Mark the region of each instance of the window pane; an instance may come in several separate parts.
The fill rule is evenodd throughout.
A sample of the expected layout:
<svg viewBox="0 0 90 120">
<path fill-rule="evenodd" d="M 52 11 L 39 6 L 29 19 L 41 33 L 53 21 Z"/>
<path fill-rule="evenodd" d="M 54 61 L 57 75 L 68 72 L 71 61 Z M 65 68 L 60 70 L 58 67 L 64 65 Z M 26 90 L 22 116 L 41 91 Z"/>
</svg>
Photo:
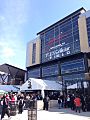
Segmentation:
<svg viewBox="0 0 90 120">
<path fill-rule="evenodd" d="M 36 69 L 29 70 L 28 73 L 28 78 L 36 78 L 40 77 L 40 68 L 34 68 Z"/>
<path fill-rule="evenodd" d="M 55 65 L 46 66 L 42 68 L 42 77 L 48 76 L 57 75 L 58 73 L 58 64 L 53 64 Z"/>
<path fill-rule="evenodd" d="M 36 43 L 33 44 L 32 53 L 32 64 L 35 63 L 36 57 Z"/>
<path fill-rule="evenodd" d="M 82 59 L 77 59 L 79 60 L 68 61 L 70 62 L 65 62 L 61 64 L 61 74 L 71 73 L 80 71 L 84 71 L 85 69 L 84 60 Z"/>
</svg>

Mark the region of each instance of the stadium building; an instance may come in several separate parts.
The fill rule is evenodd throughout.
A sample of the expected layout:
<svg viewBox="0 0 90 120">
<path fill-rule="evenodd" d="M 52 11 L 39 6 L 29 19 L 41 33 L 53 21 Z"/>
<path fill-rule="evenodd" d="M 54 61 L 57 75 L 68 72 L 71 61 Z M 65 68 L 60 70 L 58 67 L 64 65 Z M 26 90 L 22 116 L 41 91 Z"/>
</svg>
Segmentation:
<svg viewBox="0 0 90 120">
<path fill-rule="evenodd" d="M 27 70 L 27 79 L 32 78 L 39 78 L 47 80 L 53 80 L 59 82 L 64 85 L 68 85 L 66 86 L 76 83 L 81 83 L 77 85 L 82 87 L 84 86 L 83 83 L 85 81 L 87 82 L 89 89 L 90 87 L 90 62 L 90 11 L 87 11 L 83 8 L 81 8 L 76 11 L 72 13 L 64 18 L 55 23 L 41 31 L 37 33 L 38 37 L 28 43 L 27 46 L 26 64 Z"/>
</svg>

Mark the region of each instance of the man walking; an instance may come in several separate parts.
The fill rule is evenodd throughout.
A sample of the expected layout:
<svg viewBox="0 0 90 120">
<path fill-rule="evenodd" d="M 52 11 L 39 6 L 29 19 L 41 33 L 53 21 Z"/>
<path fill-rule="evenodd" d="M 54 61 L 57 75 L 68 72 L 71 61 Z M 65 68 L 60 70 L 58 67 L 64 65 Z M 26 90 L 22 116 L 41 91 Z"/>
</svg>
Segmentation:
<svg viewBox="0 0 90 120">
<path fill-rule="evenodd" d="M 2 120 L 3 117 L 4 119 L 5 114 L 7 114 L 9 119 L 10 117 L 8 105 L 8 101 L 9 102 L 6 96 L 5 95 L 3 96 L 2 107 L 1 120 Z"/>
</svg>

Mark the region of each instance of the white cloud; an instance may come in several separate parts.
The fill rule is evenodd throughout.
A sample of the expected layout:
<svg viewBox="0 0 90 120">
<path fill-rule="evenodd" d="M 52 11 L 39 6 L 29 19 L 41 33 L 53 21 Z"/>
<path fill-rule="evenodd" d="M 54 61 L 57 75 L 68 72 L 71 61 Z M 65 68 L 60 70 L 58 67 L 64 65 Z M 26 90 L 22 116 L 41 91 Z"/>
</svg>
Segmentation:
<svg viewBox="0 0 90 120">
<path fill-rule="evenodd" d="M 14 0 L 16 1 L 12 0 L 8 0 L 10 1 L 5 1 L 4 5 L 5 3 L 3 10 L 4 8 L 4 15 L 6 16 L 6 20 L 7 19 L 9 24 L 13 26 L 17 26 L 18 25 L 19 26 L 26 22 L 27 22 L 28 18 L 28 8 L 30 7 L 27 0 L 22 0 L 24 1 L 20 0 Z"/>
<path fill-rule="evenodd" d="M 25 25 L 26 24 L 27 24 L 29 13 L 30 3 L 29 5 L 27 0 L 3 0 L 2 4 L 0 4 L 1 7 L 0 12 L 0 64 L 2 63 L 6 63 L 13 64 L 13 63 L 19 66 L 20 66 L 22 60 L 22 64 L 26 63 L 25 62 L 25 53 L 26 53 L 25 49 L 26 45 L 23 43 L 25 43 L 24 38 L 26 41 L 25 36 L 24 34 L 23 34 L 25 30 L 24 31 Z"/>
<path fill-rule="evenodd" d="M 23 44 L 23 40 L 22 42 L 20 38 L 20 41 L 19 39 L 15 33 L 13 33 L 12 36 L 11 36 L 7 34 L 3 35 L 5 36 L 0 36 L 0 64 L 6 63 L 19 67 L 23 68 L 22 67 L 25 69 L 25 52 L 26 54 L 25 47 L 27 47 Z"/>
<path fill-rule="evenodd" d="M 3 57 L 8 59 L 9 58 L 14 56 L 15 55 L 13 49 L 11 48 L 5 47 L 7 48 L 3 48 L 2 51 L 2 55 Z"/>
<path fill-rule="evenodd" d="M 7 43 L 5 39 L 1 39 L 0 42 L 0 56 L 3 61 L 8 60 L 6 59 L 10 59 L 15 56 L 15 52 L 12 46 L 8 45 L 10 44 L 10 41 L 8 42 Z"/>
<path fill-rule="evenodd" d="M 0 16 L 0 22 L 4 21 L 5 19 L 5 17 L 4 16 Z"/>
</svg>

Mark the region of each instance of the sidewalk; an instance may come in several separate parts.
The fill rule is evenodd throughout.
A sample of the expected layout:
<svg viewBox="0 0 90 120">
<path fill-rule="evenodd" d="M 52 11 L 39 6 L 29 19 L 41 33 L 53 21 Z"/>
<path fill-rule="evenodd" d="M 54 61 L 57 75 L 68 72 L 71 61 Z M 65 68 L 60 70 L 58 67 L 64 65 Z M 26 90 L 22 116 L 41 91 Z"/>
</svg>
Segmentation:
<svg viewBox="0 0 90 120">
<path fill-rule="evenodd" d="M 11 116 L 9 119 L 7 115 L 4 115 L 6 116 L 2 119 L 5 120 L 28 120 L 28 114 L 27 110 L 24 110 L 22 114 L 16 114 L 15 116 Z M 1 119 L 1 114 L 0 117 Z"/>
<path fill-rule="evenodd" d="M 73 111 L 72 110 L 67 108 L 66 110 L 66 108 L 62 109 L 52 108 L 54 109 L 49 109 L 49 111 L 38 110 L 38 114 L 37 118 L 39 118 L 36 120 L 51 120 L 49 119 L 54 120 L 90 120 L 90 112 L 86 112 L 76 113 L 77 112 Z"/>
<path fill-rule="evenodd" d="M 50 109 L 48 111 L 42 110 L 38 110 L 37 113 L 37 120 L 51 120 L 49 119 L 54 120 L 90 120 L 90 112 L 86 112 L 76 113 L 76 112 L 71 110 L 67 108 L 61 109 L 54 108 Z M 27 110 L 23 110 L 25 111 L 21 114 L 17 114 L 16 116 L 11 116 L 11 119 L 9 120 L 28 120 L 28 117 Z M 6 115 L 5 118 L 2 120 L 8 120 Z"/>
</svg>

